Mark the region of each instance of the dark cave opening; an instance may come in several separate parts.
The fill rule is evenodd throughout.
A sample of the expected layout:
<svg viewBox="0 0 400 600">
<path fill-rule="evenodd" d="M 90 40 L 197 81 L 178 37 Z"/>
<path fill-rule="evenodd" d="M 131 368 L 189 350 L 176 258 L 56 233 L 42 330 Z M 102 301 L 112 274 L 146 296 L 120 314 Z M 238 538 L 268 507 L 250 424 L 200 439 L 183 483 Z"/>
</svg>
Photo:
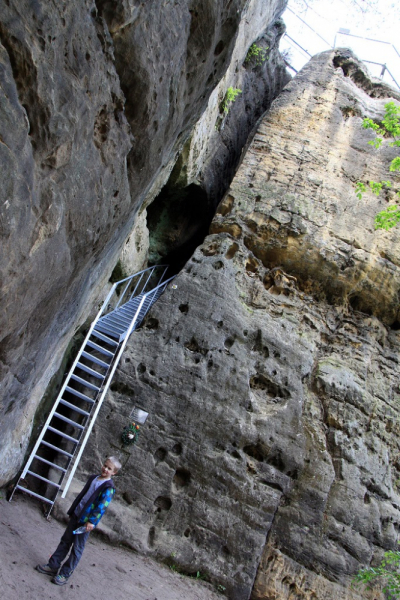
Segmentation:
<svg viewBox="0 0 400 600">
<path fill-rule="evenodd" d="M 214 215 L 214 209 L 210 204 L 207 194 L 199 185 L 191 184 L 183 188 L 167 184 L 147 209 L 147 225 L 149 232 L 149 264 L 166 264 L 170 265 L 168 276 L 178 273 L 192 255 L 197 246 L 201 244 L 208 232 L 211 221 Z"/>
</svg>

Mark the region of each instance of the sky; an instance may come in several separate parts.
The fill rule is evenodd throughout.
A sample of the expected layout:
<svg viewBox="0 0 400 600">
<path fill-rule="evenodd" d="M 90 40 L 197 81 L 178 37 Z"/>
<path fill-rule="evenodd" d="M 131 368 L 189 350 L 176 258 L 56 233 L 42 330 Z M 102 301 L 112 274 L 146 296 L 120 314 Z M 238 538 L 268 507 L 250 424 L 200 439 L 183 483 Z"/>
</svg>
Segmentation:
<svg viewBox="0 0 400 600">
<path fill-rule="evenodd" d="M 400 0 L 289 0 L 288 7 L 283 15 L 287 28 L 287 33 L 281 41 L 280 50 L 289 52 L 289 62 L 297 71 L 309 60 L 310 56 L 333 47 L 350 47 L 360 59 L 364 61 L 372 76 L 379 77 L 383 69 L 382 65 L 386 63 L 387 68 L 382 79 L 400 90 Z"/>
</svg>

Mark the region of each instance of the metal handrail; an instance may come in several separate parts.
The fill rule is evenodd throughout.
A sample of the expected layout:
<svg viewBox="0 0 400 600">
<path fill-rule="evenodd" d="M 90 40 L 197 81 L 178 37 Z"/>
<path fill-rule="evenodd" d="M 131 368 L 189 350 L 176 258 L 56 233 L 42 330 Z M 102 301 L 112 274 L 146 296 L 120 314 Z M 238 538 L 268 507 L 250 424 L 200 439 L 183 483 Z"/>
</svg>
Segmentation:
<svg viewBox="0 0 400 600">
<path fill-rule="evenodd" d="M 95 422 L 98 413 L 105 398 L 107 392 L 111 383 L 112 378 L 120 360 L 120 358 L 124 350 L 145 301 L 148 296 L 154 296 L 157 290 L 161 288 L 165 289 L 168 283 L 174 279 L 177 275 L 174 275 L 143 295 L 135 314 L 131 321 L 124 339 L 114 359 L 113 365 L 109 374 L 105 385 L 97 402 L 95 411 L 91 417 L 89 424 L 79 448 L 78 455 L 74 458 L 74 463 L 63 491 L 61 497 L 65 498 L 70 485 L 83 452 Z M 165 274 L 166 270 L 165 268 L 163 275 Z M 94 328 L 95 321 L 93 325 Z"/>
<path fill-rule="evenodd" d="M 168 268 L 168 265 L 154 265 L 136 273 L 119 281 L 114 283 L 101 308 L 96 318 L 96 322 L 105 312 L 109 306 L 111 310 L 114 310 L 122 305 L 133 297 L 140 284 L 145 273 L 149 272 L 146 282 L 143 287 L 141 292 L 145 291 L 147 285 L 156 269 L 164 268 L 164 270 L 160 277 L 159 282 L 161 282 Z M 122 285 L 125 281 L 126 283 L 124 289 L 115 307 L 112 307 L 110 302 L 116 292 L 118 287 Z M 128 299 L 124 301 L 125 295 L 133 279 L 141 275 L 135 286 L 134 290 Z"/>
</svg>

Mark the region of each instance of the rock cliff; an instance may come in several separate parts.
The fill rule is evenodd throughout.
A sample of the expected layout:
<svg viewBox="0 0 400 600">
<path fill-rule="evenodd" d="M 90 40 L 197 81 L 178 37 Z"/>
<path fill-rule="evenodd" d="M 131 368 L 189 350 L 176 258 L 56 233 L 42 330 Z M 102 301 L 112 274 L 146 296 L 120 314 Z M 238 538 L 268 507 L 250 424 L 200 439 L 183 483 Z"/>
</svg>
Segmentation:
<svg viewBox="0 0 400 600">
<path fill-rule="evenodd" d="M 285 0 L 206 0 L 200 3 L 191 0 L 107 1 L 76 0 L 66 3 L 25 0 L 5 0 L 0 6 L 0 80 L 1 248 L 0 341 L 1 415 L 0 486 L 15 476 L 21 464 L 29 439 L 41 399 L 60 364 L 73 334 L 92 312 L 128 237 L 135 253 L 142 247 L 140 258 L 128 255 L 127 264 L 142 262 L 147 258 L 145 206 L 159 193 L 201 116 L 208 109 L 210 97 L 219 85 L 234 86 L 236 77 L 244 81 L 244 94 L 252 104 L 248 120 L 226 136 L 224 143 L 230 145 L 230 154 L 219 159 L 220 171 L 230 173 L 236 164 L 250 127 L 288 79 L 277 49 L 282 26 L 277 20 L 283 9 Z M 258 38 L 270 46 L 270 60 L 255 80 L 252 65 L 243 66 L 249 46 Z M 211 220 L 211 207 L 216 201 L 202 180 L 198 186 L 202 191 L 206 217 Z M 212 123 L 208 124 L 214 140 L 211 156 L 223 146 Z M 229 183 L 227 174 L 218 189 Z M 39 414 L 46 412 L 48 405 L 41 405 Z M 203 144 L 208 145 L 203 127 Z"/>
<path fill-rule="evenodd" d="M 104 454 L 121 452 L 125 466 L 118 477 L 119 499 L 111 507 L 104 531 L 112 538 L 160 558 L 189 574 L 199 571 L 227 589 L 228 597 L 237 600 L 342 599 L 380 598 L 381 594 L 350 589 L 351 575 L 363 564 L 378 562 L 383 550 L 395 547 L 400 527 L 399 363 L 400 353 L 398 305 L 399 279 L 399 230 L 374 232 L 373 216 L 387 201 L 367 194 L 361 203 L 354 195 L 354 181 L 383 178 L 394 149 L 378 153 L 367 144 L 372 134 L 361 128 L 362 117 L 381 118 L 385 102 L 400 95 L 370 78 L 358 61 L 346 50 L 317 55 L 286 87 L 263 118 L 209 229 L 210 233 L 154 308 L 142 329 L 132 337 L 80 469 L 92 470 Z M 151 414 L 136 448 L 121 448 L 120 435 L 134 404 L 145 408 Z"/>
</svg>

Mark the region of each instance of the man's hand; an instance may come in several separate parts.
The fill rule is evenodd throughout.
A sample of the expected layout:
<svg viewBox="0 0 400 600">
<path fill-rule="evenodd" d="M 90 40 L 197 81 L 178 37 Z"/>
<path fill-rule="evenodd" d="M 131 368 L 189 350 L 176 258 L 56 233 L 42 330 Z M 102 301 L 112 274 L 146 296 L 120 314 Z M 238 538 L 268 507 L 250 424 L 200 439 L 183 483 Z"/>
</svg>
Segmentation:
<svg viewBox="0 0 400 600">
<path fill-rule="evenodd" d="M 89 532 L 94 529 L 94 525 L 92 523 L 88 522 L 86 524 L 86 531 Z"/>
</svg>

